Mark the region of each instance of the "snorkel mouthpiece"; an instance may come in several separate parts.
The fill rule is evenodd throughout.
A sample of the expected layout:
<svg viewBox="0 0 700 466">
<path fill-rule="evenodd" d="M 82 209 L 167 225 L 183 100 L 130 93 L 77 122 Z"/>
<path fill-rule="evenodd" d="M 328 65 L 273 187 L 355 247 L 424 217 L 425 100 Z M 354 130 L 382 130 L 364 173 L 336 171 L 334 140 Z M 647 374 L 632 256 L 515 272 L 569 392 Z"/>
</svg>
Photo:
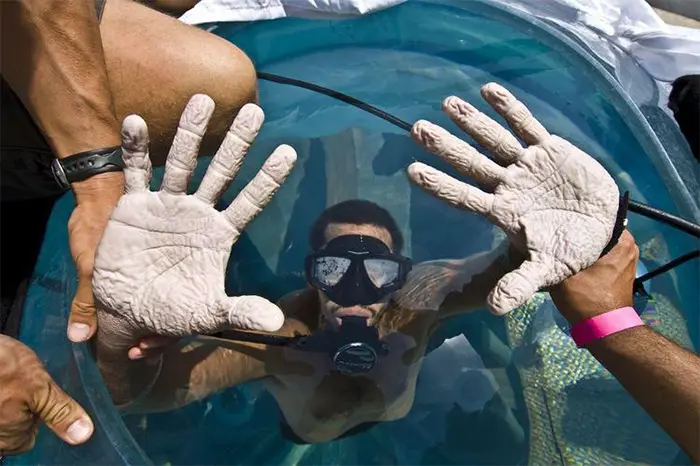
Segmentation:
<svg viewBox="0 0 700 466">
<path fill-rule="evenodd" d="M 337 330 L 326 327 L 308 336 L 302 337 L 292 346 L 299 350 L 326 353 L 332 361 L 336 370 L 344 375 L 355 375 L 367 373 L 373 369 L 378 360 L 379 356 L 386 356 L 389 351 L 388 345 L 379 338 L 379 333 L 376 327 L 367 325 L 365 317 L 357 316 L 343 316 L 341 320 L 341 327 Z"/>
</svg>

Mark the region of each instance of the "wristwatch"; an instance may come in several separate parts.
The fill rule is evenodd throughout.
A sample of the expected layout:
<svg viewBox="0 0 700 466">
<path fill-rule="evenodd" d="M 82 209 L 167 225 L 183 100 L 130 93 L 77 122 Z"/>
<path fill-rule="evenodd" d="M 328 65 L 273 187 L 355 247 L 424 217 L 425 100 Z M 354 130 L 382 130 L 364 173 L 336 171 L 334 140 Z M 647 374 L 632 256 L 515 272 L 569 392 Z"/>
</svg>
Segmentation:
<svg viewBox="0 0 700 466">
<path fill-rule="evenodd" d="M 62 189 L 68 189 L 71 183 L 85 180 L 95 175 L 108 172 L 121 171 L 124 169 L 124 163 L 122 157 L 122 151 L 119 146 L 115 146 L 78 153 L 62 159 L 54 159 L 51 165 L 51 169 L 56 182 Z"/>
</svg>

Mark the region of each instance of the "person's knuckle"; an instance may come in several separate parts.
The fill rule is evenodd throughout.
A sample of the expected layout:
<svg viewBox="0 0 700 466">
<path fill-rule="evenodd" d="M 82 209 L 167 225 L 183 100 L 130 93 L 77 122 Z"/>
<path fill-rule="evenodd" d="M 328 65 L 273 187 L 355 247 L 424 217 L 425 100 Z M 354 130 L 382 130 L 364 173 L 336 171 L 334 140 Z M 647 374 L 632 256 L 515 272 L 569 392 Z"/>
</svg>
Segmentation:
<svg viewBox="0 0 700 466">
<path fill-rule="evenodd" d="M 636 243 L 633 243 L 632 250 L 631 248 L 632 256 L 635 262 L 640 258 L 640 250 Z"/>
<path fill-rule="evenodd" d="M 71 318 L 81 318 L 85 319 L 88 318 L 92 318 L 96 316 L 96 309 L 93 303 L 86 303 L 78 300 L 74 300 L 71 309 Z"/>
<path fill-rule="evenodd" d="M 58 401 L 54 400 L 47 405 L 47 410 L 45 414 L 45 419 L 50 422 L 57 425 L 63 425 L 67 424 L 73 414 L 73 408 L 71 404 L 68 400 L 64 400 Z"/>
<path fill-rule="evenodd" d="M 33 381 L 29 386 L 29 390 L 33 399 L 33 406 L 35 414 L 39 415 L 43 419 L 53 421 L 56 417 L 62 415 L 63 404 L 60 400 L 60 395 L 59 390 L 48 373 L 45 370 L 34 372 Z"/>
</svg>

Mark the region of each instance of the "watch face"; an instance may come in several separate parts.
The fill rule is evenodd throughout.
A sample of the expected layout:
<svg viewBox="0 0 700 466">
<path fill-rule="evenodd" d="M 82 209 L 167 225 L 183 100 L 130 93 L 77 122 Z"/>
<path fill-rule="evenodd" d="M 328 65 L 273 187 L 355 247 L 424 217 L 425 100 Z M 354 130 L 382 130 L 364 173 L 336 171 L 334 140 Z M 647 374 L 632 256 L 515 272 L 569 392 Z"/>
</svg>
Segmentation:
<svg viewBox="0 0 700 466">
<path fill-rule="evenodd" d="M 65 172 L 61 164 L 59 159 L 54 159 L 51 166 L 52 173 L 56 182 L 60 187 L 67 190 L 70 186 L 67 179 Z"/>
</svg>

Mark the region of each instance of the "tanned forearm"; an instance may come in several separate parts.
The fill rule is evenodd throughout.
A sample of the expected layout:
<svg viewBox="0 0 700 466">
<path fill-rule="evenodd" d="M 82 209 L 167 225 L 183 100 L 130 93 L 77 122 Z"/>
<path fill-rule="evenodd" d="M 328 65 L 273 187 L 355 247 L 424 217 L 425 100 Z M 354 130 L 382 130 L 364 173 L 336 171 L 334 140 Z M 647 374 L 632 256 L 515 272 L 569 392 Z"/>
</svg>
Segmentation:
<svg viewBox="0 0 700 466">
<path fill-rule="evenodd" d="M 700 463 L 700 357 L 672 342 L 647 327 L 638 327 L 614 334 L 594 342 L 587 346 L 592 355 L 615 376 L 630 394 L 680 446 L 696 464 Z"/>
<path fill-rule="evenodd" d="M 64 157 L 87 150 L 119 145 L 119 125 L 115 115 L 102 46 L 93 0 L 21 0 L 14 2 L 0 2 L 2 10 L 2 75 L 22 100 L 51 146 L 57 157 Z"/>
<path fill-rule="evenodd" d="M 168 351 L 164 356 L 163 366 L 159 379 L 144 399 L 127 410 L 132 413 L 147 413 L 167 411 L 179 408 L 217 392 L 251 380 L 259 379 L 267 376 L 265 360 L 269 356 L 264 345 L 248 344 L 219 345 L 214 342 L 196 341 L 185 347 Z"/>
<path fill-rule="evenodd" d="M 181 407 L 224 389 L 249 381 L 276 374 L 297 374 L 308 375 L 314 369 L 303 363 L 287 360 L 284 348 L 230 340 L 225 337 L 198 336 L 185 347 L 171 347 L 162 356 L 162 367 L 142 360 L 129 360 L 127 353 L 133 343 L 123 336 L 119 338 L 101 331 L 94 347 L 103 379 L 116 405 L 120 406 L 127 405 L 126 410 L 131 413 L 141 413 L 167 411 Z M 276 335 L 292 336 L 298 333 L 308 333 L 308 329 L 296 319 L 287 319 Z M 102 317 L 100 327 L 114 327 Z"/>
<path fill-rule="evenodd" d="M 264 375 L 264 363 L 241 352 L 222 347 L 213 343 L 194 342 L 183 347 L 174 347 L 165 352 L 161 357 L 150 360 L 130 360 L 127 354 L 128 348 L 117 349 L 113 346 L 105 347 L 99 339 L 96 345 L 96 359 L 105 384 L 115 404 L 119 407 L 125 407 L 129 413 L 165 411 L 178 408 L 205 397 L 217 391 Z M 259 347 L 254 350 L 260 359 L 264 358 L 265 348 Z"/>
<path fill-rule="evenodd" d="M 700 462 L 700 359 L 697 355 L 679 346 L 649 328 L 642 326 L 624 330 L 594 341 L 585 346 L 591 353 L 623 386 L 627 391 L 696 463 Z M 625 230 L 614 248 L 590 267 L 550 289 L 550 295 L 558 309 L 571 325 L 576 325 L 613 310 L 633 306 L 633 291 L 639 252 L 632 236 Z"/>
</svg>

